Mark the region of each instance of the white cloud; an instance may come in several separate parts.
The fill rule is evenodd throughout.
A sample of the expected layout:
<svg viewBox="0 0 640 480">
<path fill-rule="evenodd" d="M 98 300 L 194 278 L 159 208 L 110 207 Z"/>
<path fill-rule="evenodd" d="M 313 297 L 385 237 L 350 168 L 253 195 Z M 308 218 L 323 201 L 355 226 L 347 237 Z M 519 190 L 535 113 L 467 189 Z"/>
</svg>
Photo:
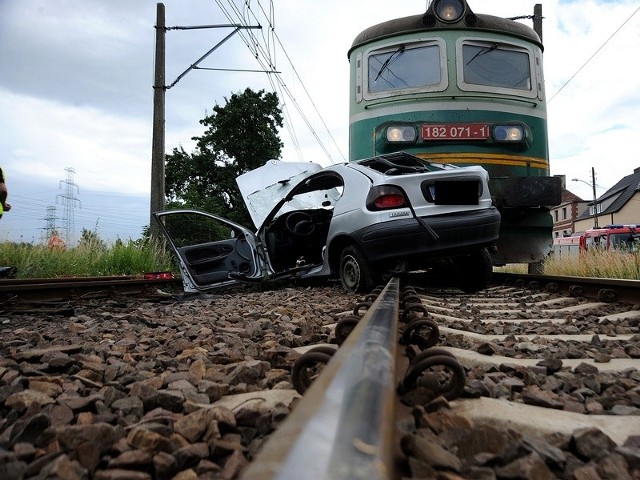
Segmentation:
<svg viewBox="0 0 640 480">
<path fill-rule="evenodd" d="M 1 148 L 9 154 L 5 155 L 4 168 L 14 176 L 37 176 L 44 180 L 57 181 L 66 167 L 73 167 L 78 175 L 78 181 L 92 189 L 142 195 L 149 193 L 150 177 L 150 125 L 140 120 L 117 116 L 111 113 L 91 107 L 76 107 L 0 91 L 0 104 L 3 110 L 13 114 L 0 119 L 0 130 L 15 133 L 15 136 L 3 137 Z M 27 141 L 16 144 L 16 139 L 21 137 Z"/>
</svg>

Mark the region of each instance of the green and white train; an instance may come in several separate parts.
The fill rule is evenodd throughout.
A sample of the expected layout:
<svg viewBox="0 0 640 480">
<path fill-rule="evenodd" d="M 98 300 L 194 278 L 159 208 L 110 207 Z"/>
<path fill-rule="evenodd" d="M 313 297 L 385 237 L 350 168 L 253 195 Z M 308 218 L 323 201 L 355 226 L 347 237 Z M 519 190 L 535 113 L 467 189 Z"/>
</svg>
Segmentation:
<svg viewBox="0 0 640 480">
<path fill-rule="evenodd" d="M 480 165 L 489 172 L 491 194 L 501 214 L 500 238 L 492 255 L 494 266 L 509 263 L 529 263 L 529 272 L 536 272 L 552 247 L 552 219 L 549 209 L 561 202 L 561 179 L 550 176 L 545 88 L 543 73 L 543 45 L 537 32 L 522 23 L 509 19 L 473 13 L 465 0 L 433 0 L 425 13 L 387 21 L 366 29 L 356 37 L 348 53 L 350 65 L 350 131 L 349 159 L 354 160 L 397 151 L 403 151 L 432 162 L 461 166 Z"/>
</svg>

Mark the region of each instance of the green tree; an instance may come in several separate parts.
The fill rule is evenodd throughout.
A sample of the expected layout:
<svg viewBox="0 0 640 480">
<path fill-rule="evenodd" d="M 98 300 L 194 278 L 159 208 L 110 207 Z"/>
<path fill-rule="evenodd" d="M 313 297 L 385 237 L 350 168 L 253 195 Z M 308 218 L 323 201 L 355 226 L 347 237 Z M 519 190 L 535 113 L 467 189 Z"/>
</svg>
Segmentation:
<svg viewBox="0 0 640 480">
<path fill-rule="evenodd" d="M 267 160 L 280 158 L 282 146 L 277 129 L 283 125 L 283 121 L 278 98 L 276 93 L 255 92 L 248 88 L 242 93 L 234 94 L 229 98 L 225 98 L 226 104 L 222 106 L 216 105 L 213 109 L 213 113 L 200 121 L 206 129 L 202 137 L 192 137 L 197 142 L 195 150 L 190 155 L 181 147 L 173 149 L 172 154 L 166 156 L 165 175 L 165 194 L 169 208 L 190 208 L 202 210 L 225 217 L 244 225 L 253 225 L 235 180 L 238 175 L 262 166 Z"/>
</svg>

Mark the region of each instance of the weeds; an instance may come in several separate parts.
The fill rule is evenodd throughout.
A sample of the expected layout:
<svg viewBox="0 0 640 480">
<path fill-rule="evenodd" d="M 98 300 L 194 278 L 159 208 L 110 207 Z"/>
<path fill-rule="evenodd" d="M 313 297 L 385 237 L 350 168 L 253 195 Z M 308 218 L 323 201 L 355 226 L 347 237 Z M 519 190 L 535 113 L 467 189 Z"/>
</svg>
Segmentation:
<svg viewBox="0 0 640 480">
<path fill-rule="evenodd" d="M 150 272 L 163 271 L 178 272 L 172 253 L 164 248 L 164 245 L 142 240 L 123 242 L 119 241 L 109 247 L 96 237 L 95 241 L 80 242 L 77 247 L 65 250 L 50 249 L 44 245 L 6 242 L 0 243 L 0 267 L 15 267 L 17 271 L 16 278 L 50 278 L 80 276 L 104 276 L 137 275 Z M 613 251 L 591 250 L 583 254 L 574 256 L 550 256 L 545 262 L 544 272 L 549 275 L 627 279 L 640 279 L 640 253 Z M 495 270 L 513 273 L 527 273 L 527 264 L 511 264 Z M 266 288 L 263 284 L 253 288 Z"/>
<path fill-rule="evenodd" d="M 162 271 L 172 271 L 176 269 L 171 253 L 165 250 L 163 246 L 149 241 L 139 241 L 117 242 L 112 246 L 106 246 L 102 241 L 82 242 L 76 247 L 69 249 L 49 249 L 46 245 L 21 244 L 6 242 L 0 243 L 0 266 L 13 267 L 17 269 L 16 278 L 51 278 L 81 276 L 104 276 L 137 275 L 149 272 Z"/>
<path fill-rule="evenodd" d="M 624 279 L 640 280 L 640 252 L 627 252 L 611 250 L 592 249 L 579 255 L 571 256 L 557 256 L 551 255 L 545 262 L 544 273 L 548 275 Z M 527 273 L 527 268 L 525 264 L 512 264 L 496 270 L 512 273 Z"/>
</svg>

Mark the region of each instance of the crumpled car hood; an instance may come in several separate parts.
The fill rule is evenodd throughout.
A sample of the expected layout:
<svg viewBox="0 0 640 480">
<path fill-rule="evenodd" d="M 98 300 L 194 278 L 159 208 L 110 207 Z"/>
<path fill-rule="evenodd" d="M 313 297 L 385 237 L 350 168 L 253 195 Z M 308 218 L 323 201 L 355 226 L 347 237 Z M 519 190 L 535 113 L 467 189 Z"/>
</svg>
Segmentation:
<svg viewBox="0 0 640 480">
<path fill-rule="evenodd" d="M 256 228 L 260 228 L 265 219 L 277 204 L 303 179 L 323 169 L 321 165 L 311 162 L 288 162 L 277 160 L 269 160 L 265 165 L 237 177 L 236 180 L 246 205 Z M 324 196 L 315 199 L 312 195 L 304 198 L 304 204 L 294 205 L 295 209 L 316 208 L 320 205 Z"/>
</svg>

